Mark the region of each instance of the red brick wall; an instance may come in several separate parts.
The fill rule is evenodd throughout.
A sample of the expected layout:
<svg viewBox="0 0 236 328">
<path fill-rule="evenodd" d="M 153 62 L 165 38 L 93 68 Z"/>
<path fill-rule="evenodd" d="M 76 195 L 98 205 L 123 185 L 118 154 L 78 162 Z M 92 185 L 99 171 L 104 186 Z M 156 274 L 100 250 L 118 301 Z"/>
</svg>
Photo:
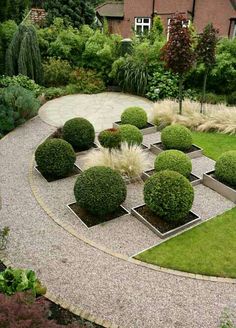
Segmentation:
<svg viewBox="0 0 236 328">
<path fill-rule="evenodd" d="M 229 22 L 230 17 L 236 17 L 236 13 L 231 4 L 229 0 L 207 0 L 207 7 L 205 0 L 196 0 L 196 14 L 195 18 L 194 23 L 200 33 L 206 24 L 212 22 L 214 26 L 218 28 L 221 36 L 228 36 L 229 25 L 230 21 Z"/>
<path fill-rule="evenodd" d="M 227 36 L 229 27 L 229 17 L 236 17 L 236 13 L 229 0 L 196 0 L 194 24 L 196 27 L 198 32 L 202 31 L 205 25 L 211 22 L 220 30 L 220 35 Z M 130 37 L 132 33 L 132 28 L 134 27 L 135 17 L 151 17 L 153 6 L 153 0 L 124 0 L 124 18 L 121 22 L 118 20 L 113 20 L 112 25 L 112 29 L 113 33 L 119 33 L 124 37 Z M 179 12 L 184 13 L 189 16 L 187 13 L 192 11 L 193 0 L 155 0 L 155 12 L 160 15 L 160 16 L 166 29 L 168 19 L 171 13 Z"/>
</svg>

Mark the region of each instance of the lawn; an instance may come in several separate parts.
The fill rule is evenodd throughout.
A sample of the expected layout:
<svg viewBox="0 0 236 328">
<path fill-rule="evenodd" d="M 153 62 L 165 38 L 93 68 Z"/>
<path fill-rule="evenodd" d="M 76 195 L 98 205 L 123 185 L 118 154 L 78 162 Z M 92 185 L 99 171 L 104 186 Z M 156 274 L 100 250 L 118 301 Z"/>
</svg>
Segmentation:
<svg viewBox="0 0 236 328">
<path fill-rule="evenodd" d="M 236 150 L 236 136 L 234 135 L 229 135 L 218 133 L 193 132 L 193 136 L 194 144 L 195 144 L 204 149 L 204 155 L 205 155 L 213 159 L 213 160 L 217 160 L 220 155 L 224 152 L 228 151 L 229 150 Z"/>
<path fill-rule="evenodd" d="M 227 212 L 184 233 L 144 252 L 135 257 L 142 261 L 168 268 L 199 274 L 236 278 L 236 206 L 235 208 Z"/>
</svg>

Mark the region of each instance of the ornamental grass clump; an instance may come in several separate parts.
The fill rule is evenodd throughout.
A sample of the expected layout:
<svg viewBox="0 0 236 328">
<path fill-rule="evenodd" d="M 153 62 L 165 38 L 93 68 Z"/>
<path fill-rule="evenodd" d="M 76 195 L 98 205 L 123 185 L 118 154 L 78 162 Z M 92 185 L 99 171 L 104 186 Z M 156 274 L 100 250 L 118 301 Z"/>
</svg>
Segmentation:
<svg viewBox="0 0 236 328">
<path fill-rule="evenodd" d="M 139 145 L 141 144 L 143 140 L 143 136 L 140 130 L 136 127 L 132 125 L 128 124 L 124 124 L 119 127 L 119 130 L 121 134 L 121 138 L 122 142 L 126 142 L 130 145 Z"/>
<path fill-rule="evenodd" d="M 101 217 L 115 212 L 124 201 L 126 197 L 127 193 L 126 185 L 120 174 L 114 170 L 108 167 L 96 166 L 97 167 L 92 167 L 82 173 L 78 178 L 75 184 L 74 189 L 74 194 L 78 205 L 92 214 Z"/>
<path fill-rule="evenodd" d="M 162 152 L 157 156 L 154 164 L 155 170 L 157 172 L 165 170 L 170 170 L 175 171 L 181 174 L 187 178 L 189 178 L 190 175 L 192 170 L 192 164 L 190 159 L 187 155 L 180 151 L 176 150 L 167 150 L 163 152 Z"/>
<path fill-rule="evenodd" d="M 191 148 L 193 141 L 192 135 L 190 130 L 187 128 L 181 125 L 177 124 L 173 124 L 173 125 L 167 127 L 162 130 L 161 136 L 161 140 L 163 144 L 166 149 L 175 149 L 185 151 L 189 150 Z"/>
<path fill-rule="evenodd" d="M 39 145 L 35 153 L 35 158 L 38 168 L 43 175 L 52 177 L 57 178 L 61 178 L 67 176 L 73 169 L 76 158 L 75 152 L 70 144 L 64 140 L 60 139 L 49 139 Z"/>
<path fill-rule="evenodd" d="M 112 129 L 108 129 L 101 131 L 99 135 L 98 134 L 98 139 L 102 147 L 111 149 L 114 148 L 119 148 L 121 141 L 121 135 L 120 130 L 115 128 L 110 128 Z"/>
<path fill-rule="evenodd" d="M 93 125 L 87 120 L 83 118 L 79 117 L 78 118 L 74 118 L 68 121 L 64 124 L 62 132 L 63 134 L 63 139 L 70 143 L 72 146 L 76 151 L 80 151 L 87 150 L 92 147 L 95 137 L 95 131 Z"/>
<path fill-rule="evenodd" d="M 95 166 L 106 166 L 111 168 L 117 171 L 126 179 L 131 179 L 140 177 L 143 171 L 147 170 L 149 168 L 149 164 L 148 160 L 147 155 L 139 146 L 135 145 L 130 146 L 126 143 L 121 143 L 120 147 L 118 148 L 109 149 L 105 148 L 101 148 L 100 151 L 94 150 L 88 153 L 84 160 L 85 168 L 89 168 Z"/>
<path fill-rule="evenodd" d="M 222 154 L 216 162 L 215 167 L 215 176 L 216 176 L 218 180 L 231 186 L 236 189 L 236 151 L 234 150 L 232 151 L 228 151 Z"/>
<path fill-rule="evenodd" d="M 194 191 L 192 186 L 190 182 L 184 176 L 177 172 L 168 170 L 164 170 L 166 171 L 161 171 L 153 175 L 146 180 L 144 187 L 144 199 L 147 207 L 159 217 L 168 222 L 173 223 L 180 223 L 184 221 L 190 210 L 192 206 L 194 198 Z"/>
<path fill-rule="evenodd" d="M 144 109 L 143 109 L 139 107 L 129 107 L 122 113 L 121 118 L 121 124 L 128 124 L 133 125 L 140 129 L 146 127 L 147 123 L 147 114 Z"/>
</svg>

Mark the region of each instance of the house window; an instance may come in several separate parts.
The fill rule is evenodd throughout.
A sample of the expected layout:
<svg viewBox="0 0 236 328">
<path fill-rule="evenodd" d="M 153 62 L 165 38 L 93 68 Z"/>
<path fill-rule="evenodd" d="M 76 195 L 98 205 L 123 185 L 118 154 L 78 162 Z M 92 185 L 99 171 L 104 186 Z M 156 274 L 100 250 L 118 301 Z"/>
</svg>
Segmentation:
<svg viewBox="0 0 236 328">
<path fill-rule="evenodd" d="M 150 31 L 151 25 L 151 18 L 146 18 L 136 17 L 135 20 L 135 31 L 137 34 L 141 34 L 146 33 L 149 31 Z"/>
<path fill-rule="evenodd" d="M 232 38 L 236 38 L 236 20 L 234 23 L 233 33 Z"/>
</svg>

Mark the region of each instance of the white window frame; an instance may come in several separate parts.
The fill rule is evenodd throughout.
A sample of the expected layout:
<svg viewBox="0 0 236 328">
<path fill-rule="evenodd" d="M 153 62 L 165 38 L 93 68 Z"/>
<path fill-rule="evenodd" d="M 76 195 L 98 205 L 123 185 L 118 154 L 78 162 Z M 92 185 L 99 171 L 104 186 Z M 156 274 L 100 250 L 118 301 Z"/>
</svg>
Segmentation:
<svg viewBox="0 0 236 328">
<path fill-rule="evenodd" d="M 233 39 L 236 38 L 236 19 L 234 22 L 233 34 L 232 37 Z"/>
<path fill-rule="evenodd" d="M 167 42 L 169 39 L 170 25 L 170 23 L 172 19 L 173 18 L 168 18 L 167 25 Z M 187 27 L 189 27 L 191 23 L 191 20 L 190 19 L 186 19 L 187 23 Z M 184 24 L 182 23 L 183 28 L 184 26 Z"/>
<path fill-rule="evenodd" d="M 137 28 L 138 26 L 141 27 L 141 32 L 143 35 L 144 31 L 144 27 L 148 27 L 149 32 L 151 28 L 151 18 L 149 17 L 135 17 L 135 31 L 137 34 Z M 143 21 L 145 20 L 148 19 L 148 23 Z"/>
</svg>

